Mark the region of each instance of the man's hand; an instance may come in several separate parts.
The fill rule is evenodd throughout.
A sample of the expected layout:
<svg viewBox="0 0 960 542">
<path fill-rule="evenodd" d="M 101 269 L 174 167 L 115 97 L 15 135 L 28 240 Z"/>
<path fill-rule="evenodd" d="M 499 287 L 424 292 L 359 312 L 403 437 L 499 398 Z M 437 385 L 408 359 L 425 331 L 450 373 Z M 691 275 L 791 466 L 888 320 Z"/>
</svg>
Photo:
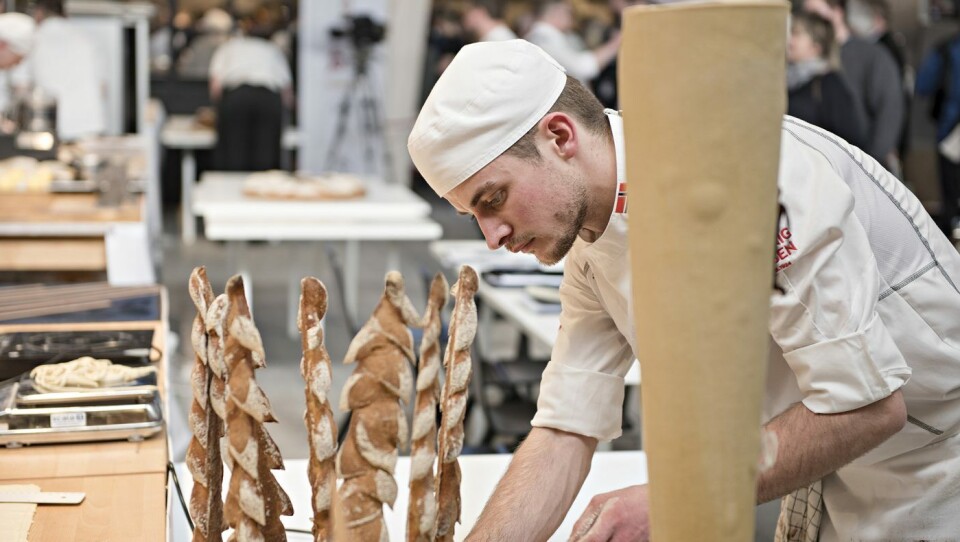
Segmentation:
<svg viewBox="0 0 960 542">
<path fill-rule="evenodd" d="M 590 503 L 575 525 L 570 540 L 577 542 L 647 542 L 649 538 L 649 528 L 648 513 L 649 505 L 647 485 L 638 485 L 594 496 Z"/>
<path fill-rule="evenodd" d="M 533 427 L 527 438 L 516 452 L 508 470 L 500 482 L 468 537 L 467 542 L 500 542 L 516 540 L 547 541 L 563 521 L 590 469 L 592 457 L 597 444 L 596 439 L 549 428 Z"/>
</svg>

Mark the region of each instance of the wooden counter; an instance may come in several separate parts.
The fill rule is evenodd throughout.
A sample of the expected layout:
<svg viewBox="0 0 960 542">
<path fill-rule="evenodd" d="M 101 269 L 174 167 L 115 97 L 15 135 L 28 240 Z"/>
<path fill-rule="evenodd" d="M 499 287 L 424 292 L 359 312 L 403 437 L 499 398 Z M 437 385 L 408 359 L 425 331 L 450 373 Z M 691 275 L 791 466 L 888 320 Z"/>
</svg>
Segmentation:
<svg viewBox="0 0 960 542">
<path fill-rule="evenodd" d="M 141 195 L 118 208 L 98 208 L 96 194 L 4 193 L 0 193 L 0 270 L 17 271 L 33 270 L 56 271 L 76 270 L 81 271 L 106 270 L 108 263 L 105 238 L 117 225 L 142 223 L 143 219 Z"/>
<path fill-rule="evenodd" d="M 83 491 L 87 496 L 81 505 L 67 506 L 38 505 L 28 542 L 60 542 L 66 540 L 109 542 L 134 541 L 161 542 L 166 540 L 166 468 L 169 455 L 166 429 L 142 442 L 119 441 L 52 445 L 33 445 L 15 449 L 0 448 L 0 485 L 36 484 L 44 491 Z M 167 301 L 161 292 L 161 321 L 70 324 L 37 324 L 0 326 L 0 332 L 127 329 L 154 329 L 154 344 L 160 352 L 165 352 Z M 168 412 L 165 384 L 166 380 L 167 357 L 164 353 L 158 361 L 158 375 L 165 420 Z"/>
</svg>

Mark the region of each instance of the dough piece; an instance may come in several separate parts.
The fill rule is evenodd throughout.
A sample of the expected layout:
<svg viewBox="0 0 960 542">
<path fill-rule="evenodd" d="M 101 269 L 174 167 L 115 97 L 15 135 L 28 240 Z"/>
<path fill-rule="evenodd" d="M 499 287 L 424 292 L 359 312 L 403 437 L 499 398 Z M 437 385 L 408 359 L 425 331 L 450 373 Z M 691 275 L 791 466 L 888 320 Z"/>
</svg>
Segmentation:
<svg viewBox="0 0 960 542">
<path fill-rule="evenodd" d="M 474 297 L 478 287 L 478 276 L 475 270 L 468 266 L 461 266 L 458 279 L 451 290 L 455 300 L 449 328 L 449 337 L 444 359 L 446 374 L 441 403 L 442 415 L 438 441 L 439 447 L 439 459 L 436 486 L 438 505 L 437 528 L 434 540 L 448 542 L 454 539 L 455 524 L 459 522 L 461 512 L 459 455 L 462 448 L 464 431 L 463 426 L 468 389 L 471 373 L 471 362 L 470 351 L 476 333 L 477 321 L 477 311 Z"/>
<path fill-rule="evenodd" d="M 197 311 L 193 324 L 192 337 L 195 359 L 191 374 L 193 397 L 189 418 L 192 435 L 186 455 L 186 462 L 194 480 L 190 501 L 190 510 L 194 523 L 193 542 L 218 542 L 222 540 L 221 534 L 225 528 L 223 517 L 223 504 L 221 498 L 223 467 L 220 451 L 220 440 L 223 435 L 223 420 L 212 407 L 210 399 L 210 386 L 213 374 L 208 365 L 210 340 L 205 320 L 214 298 L 213 292 L 203 266 L 194 269 L 189 278 L 189 292 Z"/>
<path fill-rule="evenodd" d="M 243 186 L 243 193 L 249 197 L 272 199 L 327 200 L 350 199 L 362 197 L 366 194 L 363 180 L 353 175 L 338 173 L 332 173 L 320 175 L 311 175 L 299 174 L 295 176 L 280 170 L 252 173 L 245 180 Z"/>
<path fill-rule="evenodd" d="M 330 509 L 332 494 L 336 487 L 335 455 L 337 448 L 337 427 L 329 402 L 329 394 L 331 382 L 331 361 L 324 345 L 324 335 L 321 323 L 327 309 L 327 292 L 322 282 L 312 276 L 302 279 L 298 318 L 303 354 L 301 362 L 301 372 L 305 381 L 306 409 L 304 417 L 309 439 L 310 454 L 308 468 L 308 475 L 312 491 L 313 524 L 312 531 L 315 542 L 332 540 Z"/>
<path fill-rule="evenodd" d="M 409 401 L 413 388 L 410 364 L 414 362 L 413 339 L 408 326 L 421 326 L 421 320 L 404 292 L 403 278 L 397 271 L 387 273 L 385 291 L 373 314 L 349 346 L 345 363 L 357 363 L 354 373 L 341 395 L 341 407 L 353 411 L 345 440 L 337 456 L 337 471 L 343 482 L 337 493 L 344 525 L 335 526 L 339 532 L 343 527 L 347 534 L 346 541 L 386 540 L 387 532 L 383 519 L 383 504 L 393 505 L 397 491 L 393 475 L 399 448 L 407 437 L 407 422 L 401 404 Z"/>
<path fill-rule="evenodd" d="M 233 465 L 224 512 L 227 522 L 235 531 L 229 540 L 241 542 L 266 540 L 283 542 L 286 538 L 280 515 L 293 515 L 293 508 L 289 498 L 279 485 L 271 472 L 275 468 L 283 468 L 282 458 L 277 447 L 263 426 L 265 422 L 275 421 L 267 398 L 255 381 L 254 369 L 263 364 L 262 353 L 254 350 L 261 342 L 245 298 L 242 279 L 235 275 L 227 283 L 226 318 L 223 323 L 223 353 L 227 371 L 226 407 L 227 421 L 227 450 Z"/>
<path fill-rule="evenodd" d="M 448 284 L 443 274 L 438 273 L 431 282 L 427 307 L 423 316 L 424 326 L 416 385 L 416 395 L 411 435 L 411 472 L 409 484 L 409 503 L 406 528 L 407 542 L 432 542 L 436 531 L 437 505 L 434 484 L 434 465 L 436 457 L 436 439 L 437 435 L 436 412 L 441 387 L 439 377 L 441 365 L 440 337 L 442 326 L 442 314 L 448 295 Z"/>
<path fill-rule="evenodd" d="M 156 367 L 152 366 L 136 367 L 114 364 L 108 359 L 95 359 L 89 356 L 85 356 L 71 361 L 61 363 L 40 365 L 31 370 L 30 375 L 36 390 L 47 393 L 96 391 L 101 388 L 110 387 L 116 389 L 122 389 L 122 385 L 156 372 Z"/>
</svg>

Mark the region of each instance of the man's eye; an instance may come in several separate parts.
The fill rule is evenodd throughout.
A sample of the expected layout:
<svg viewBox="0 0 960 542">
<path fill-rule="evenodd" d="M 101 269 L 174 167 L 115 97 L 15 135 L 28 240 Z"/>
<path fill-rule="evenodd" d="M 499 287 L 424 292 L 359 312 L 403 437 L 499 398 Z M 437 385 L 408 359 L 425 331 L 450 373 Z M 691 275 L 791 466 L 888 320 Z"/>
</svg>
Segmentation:
<svg viewBox="0 0 960 542">
<path fill-rule="evenodd" d="M 501 190 L 496 193 L 488 202 L 487 205 L 491 207 L 495 207 L 501 205 L 504 201 L 505 197 L 505 193 Z"/>
</svg>

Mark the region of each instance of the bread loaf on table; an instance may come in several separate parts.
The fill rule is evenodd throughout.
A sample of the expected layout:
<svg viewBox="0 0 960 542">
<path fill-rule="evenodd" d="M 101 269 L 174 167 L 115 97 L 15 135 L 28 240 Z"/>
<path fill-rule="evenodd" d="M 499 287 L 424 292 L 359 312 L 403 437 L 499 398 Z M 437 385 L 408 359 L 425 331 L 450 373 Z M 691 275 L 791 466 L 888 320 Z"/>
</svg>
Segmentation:
<svg viewBox="0 0 960 542">
<path fill-rule="evenodd" d="M 436 530 L 437 504 L 434 485 L 434 465 L 436 457 L 436 438 L 437 434 L 436 413 L 440 392 L 440 380 L 441 356 L 440 337 L 442 326 L 442 312 L 447 300 L 448 284 L 443 274 L 438 273 L 431 283 L 426 311 L 423 316 L 424 329 L 420 349 L 414 413 L 411 434 L 411 469 L 409 487 L 409 503 L 407 515 L 407 542 L 432 542 Z"/>
<path fill-rule="evenodd" d="M 415 362 L 413 339 L 408 326 L 420 326 L 420 318 L 404 291 L 403 277 L 394 270 L 386 275 L 385 291 L 373 314 L 350 344 L 344 363 L 358 363 L 342 390 L 340 406 L 342 410 L 351 410 L 352 414 L 346 437 L 337 456 L 337 471 L 343 482 L 337 494 L 349 541 L 388 541 L 387 531 L 383 519 L 383 504 L 393 505 L 398 491 L 394 473 L 399 448 L 407 437 L 407 422 L 401 404 L 408 401 L 413 392 L 413 378 L 411 364 Z"/>
<path fill-rule="evenodd" d="M 303 353 L 301 364 L 301 372 L 305 381 L 306 409 L 304 418 L 309 438 L 310 454 L 308 468 L 308 476 L 312 491 L 313 524 L 312 531 L 314 540 L 326 542 L 333 540 L 330 514 L 332 495 L 336 488 L 335 454 L 337 449 L 337 427 L 328 399 L 331 382 L 331 360 L 325 347 L 321 322 L 327 310 L 327 292 L 322 282 L 312 276 L 301 280 L 301 292 L 297 324 L 300 331 Z"/>
<path fill-rule="evenodd" d="M 279 450 L 263 426 L 267 422 L 275 421 L 267 398 L 255 381 L 254 370 L 265 366 L 265 356 L 260 335 L 254 324 L 245 298 L 242 278 L 235 276 L 228 281 L 226 290 L 227 298 L 224 324 L 223 351 L 227 372 L 226 409 L 227 420 L 228 454 L 233 464 L 230 483 L 224 511 L 227 522 L 234 530 L 231 541 L 283 541 L 287 539 L 279 516 L 293 514 L 293 505 L 272 474 L 271 469 L 283 469 L 283 462 Z"/>
<path fill-rule="evenodd" d="M 223 504 L 221 498 L 223 467 L 220 450 L 220 439 L 223 434 L 223 419 L 215 411 L 210 402 L 210 392 L 213 375 L 209 362 L 209 339 L 205 319 L 215 297 L 203 267 L 194 268 L 189 279 L 189 292 L 197 311 L 193 324 L 191 336 L 195 357 L 191 375 L 193 395 L 189 417 L 192 435 L 186 455 L 186 462 L 194 481 L 190 501 L 190 513 L 194 521 L 193 542 L 221 542 L 221 533 L 225 528 L 223 518 Z"/>
<path fill-rule="evenodd" d="M 457 459 L 462 449 L 464 437 L 464 420 L 468 388 L 471 375 L 471 360 L 470 351 L 476 333 L 477 321 L 477 311 L 474 298 L 478 285 L 477 271 L 468 266 L 461 266 L 457 282 L 450 291 L 455 300 L 449 327 L 448 342 L 444 357 L 444 365 L 446 373 L 441 402 L 442 415 L 438 438 L 439 458 L 436 490 L 439 507 L 435 540 L 447 542 L 453 540 L 456 523 L 460 520 L 461 507 L 460 490 L 460 469 Z"/>
</svg>

